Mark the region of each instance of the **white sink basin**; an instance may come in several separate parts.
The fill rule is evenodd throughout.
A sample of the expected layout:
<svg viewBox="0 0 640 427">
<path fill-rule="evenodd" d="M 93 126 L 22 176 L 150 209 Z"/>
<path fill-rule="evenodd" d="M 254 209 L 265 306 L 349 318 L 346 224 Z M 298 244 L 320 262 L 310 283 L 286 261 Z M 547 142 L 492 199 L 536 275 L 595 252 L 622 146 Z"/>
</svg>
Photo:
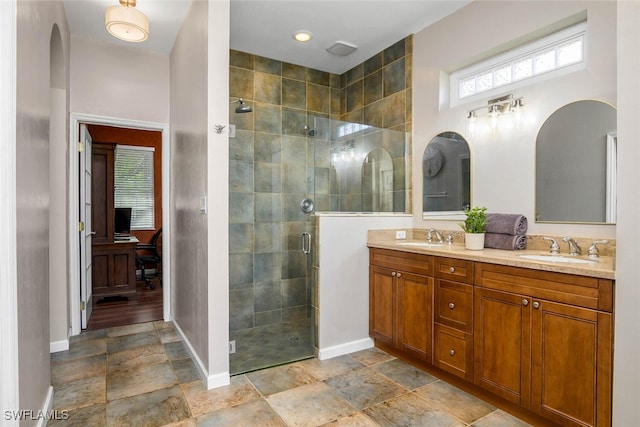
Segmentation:
<svg viewBox="0 0 640 427">
<path fill-rule="evenodd" d="M 517 255 L 521 258 L 549 262 L 567 263 L 582 264 L 595 263 L 599 261 L 593 260 L 588 260 L 580 258 L 568 257 L 557 255 L 547 255 L 541 254 L 537 255 L 533 254 L 526 254 L 522 255 Z"/>
<path fill-rule="evenodd" d="M 397 244 L 402 245 L 409 246 L 424 247 L 426 248 L 431 247 L 440 247 L 444 245 L 441 243 L 418 242 L 417 242 L 402 242 Z"/>
</svg>

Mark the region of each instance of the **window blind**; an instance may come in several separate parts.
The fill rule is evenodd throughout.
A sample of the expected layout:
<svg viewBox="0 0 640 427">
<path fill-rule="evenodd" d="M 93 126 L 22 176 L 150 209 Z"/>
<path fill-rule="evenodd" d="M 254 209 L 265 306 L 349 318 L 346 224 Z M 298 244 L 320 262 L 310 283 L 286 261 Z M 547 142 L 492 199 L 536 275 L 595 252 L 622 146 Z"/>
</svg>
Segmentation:
<svg viewBox="0 0 640 427">
<path fill-rule="evenodd" d="M 154 147 L 147 147 L 117 145 L 115 150 L 114 173 L 114 201 L 115 207 L 132 207 L 131 229 L 135 230 L 148 229 L 155 229 L 154 171 Z"/>
</svg>

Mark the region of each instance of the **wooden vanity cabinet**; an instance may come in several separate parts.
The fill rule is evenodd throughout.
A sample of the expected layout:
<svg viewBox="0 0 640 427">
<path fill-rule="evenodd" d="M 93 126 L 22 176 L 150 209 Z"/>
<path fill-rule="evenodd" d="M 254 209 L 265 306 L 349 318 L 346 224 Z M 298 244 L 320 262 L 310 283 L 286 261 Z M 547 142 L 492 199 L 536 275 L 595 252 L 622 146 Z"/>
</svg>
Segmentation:
<svg viewBox="0 0 640 427">
<path fill-rule="evenodd" d="M 449 258 L 435 257 L 434 265 L 435 269 L 434 304 L 434 365 L 444 370 L 467 380 L 473 381 L 473 274 L 473 262 Z"/>
<path fill-rule="evenodd" d="M 369 327 L 371 336 L 378 341 L 390 345 L 411 357 L 431 363 L 433 356 L 432 352 L 433 320 L 433 277 L 433 257 L 425 255 L 406 253 L 381 249 L 373 249 L 370 253 L 370 318 Z"/>
<path fill-rule="evenodd" d="M 474 292 L 474 380 L 475 384 L 559 424 L 569 426 L 609 426 L 611 422 L 612 330 L 612 280 L 601 279 L 488 264 L 476 263 L 476 286 Z M 549 301 L 552 295 L 556 301 Z"/>
</svg>

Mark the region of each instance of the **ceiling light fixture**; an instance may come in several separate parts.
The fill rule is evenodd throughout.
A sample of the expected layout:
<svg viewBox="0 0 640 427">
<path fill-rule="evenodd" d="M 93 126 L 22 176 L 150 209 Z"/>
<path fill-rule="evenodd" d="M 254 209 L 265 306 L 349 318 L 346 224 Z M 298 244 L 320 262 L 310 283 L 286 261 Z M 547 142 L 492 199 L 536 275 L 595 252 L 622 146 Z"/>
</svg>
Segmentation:
<svg viewBox="0 0 640 427">
<path fill-rule="evenodd" d="M 300 31 L 295 32 L 292 36 L 295 40 L 301 42 L 306 42 L 312 39 L 312 33 L 308 31 L 304 30 L 300 30 Z"/>
<path fill-rule="evenodd" d="M 121 40 L 132 42 L 142 42 L 148 39 L 149 32 L 149 22 L 147 16 L 135 8 L 136 4 L 136 0 L 119 0 L 120 5 L 111 6 L 106 9 L 105 20 L 105 26 L 107 31 L 113 36 Z"/>
</svg>

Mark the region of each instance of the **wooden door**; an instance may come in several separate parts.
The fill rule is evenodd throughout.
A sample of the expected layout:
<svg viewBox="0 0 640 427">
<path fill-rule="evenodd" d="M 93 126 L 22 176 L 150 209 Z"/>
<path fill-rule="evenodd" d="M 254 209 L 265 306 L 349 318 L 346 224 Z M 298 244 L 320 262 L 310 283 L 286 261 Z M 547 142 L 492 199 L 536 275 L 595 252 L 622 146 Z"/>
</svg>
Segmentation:
<svg viewBox="0 0 640 427">
<path fill-rule="evenodd" d="M 80 186 L 79 197 L 79 206 L 80 222 L 84 224 L 80 231 L 79 248 L 81 272 L 80 271 L 81 328 L 86 329 L 92 313 L 92 275 L 93 271 L 92 264 L 92 244 L 93 238 L 92 211 L 93 194 L 92 189 L 92 138 L 85 124 L 80 124 L 80 139 L 83 149 L 80 153 L 79 162 L 79 181 Z"/>
<path fill-rule="evenodd" d="M 530 332 L 531 328 L 530 321 L 531 314 L 529 297 L 515 294 L 502 292 L 476 287 L 474 291 L 474 383 L 510 401 L 527 408 L 530 406 L 530 363 L 531 355 Z"/>
<path fill-rule="evenodd" d="M 611 314 L 542 300 L 534 300 L 532 304 L 532 410 L 563 425 L 572 426 L 610 426 L 611 418 L 610 398 L 611 388 Z"/>
<path fill-rule="evenodd" d="M 369 306 L 369 333 L 371 337 L 384 343 L 391 345 L 394 343 L 394 293 L 395 282 L 394 280 L 395 272 L 390 269 L 374 266 L 370 266 Z"/>
<path fill-rule="evenodd" d="M 433 307 L 433 278 L 399 271 L 396 273 L 397 305 L 397 341 L 396 346 L 402 351 L 432 364 L 433 353 L 432 349 Z"/>
<path fill-rule="evenodd" d="M 113 243 L 114 213 L 114 151 L 112 145 L 95 143 L 93 147 L 92 159 L 91 163 L 92 167 L 92 205 L 91 216 L 94 234 L 93 239 L 93 243 Z"/>
</svg>

